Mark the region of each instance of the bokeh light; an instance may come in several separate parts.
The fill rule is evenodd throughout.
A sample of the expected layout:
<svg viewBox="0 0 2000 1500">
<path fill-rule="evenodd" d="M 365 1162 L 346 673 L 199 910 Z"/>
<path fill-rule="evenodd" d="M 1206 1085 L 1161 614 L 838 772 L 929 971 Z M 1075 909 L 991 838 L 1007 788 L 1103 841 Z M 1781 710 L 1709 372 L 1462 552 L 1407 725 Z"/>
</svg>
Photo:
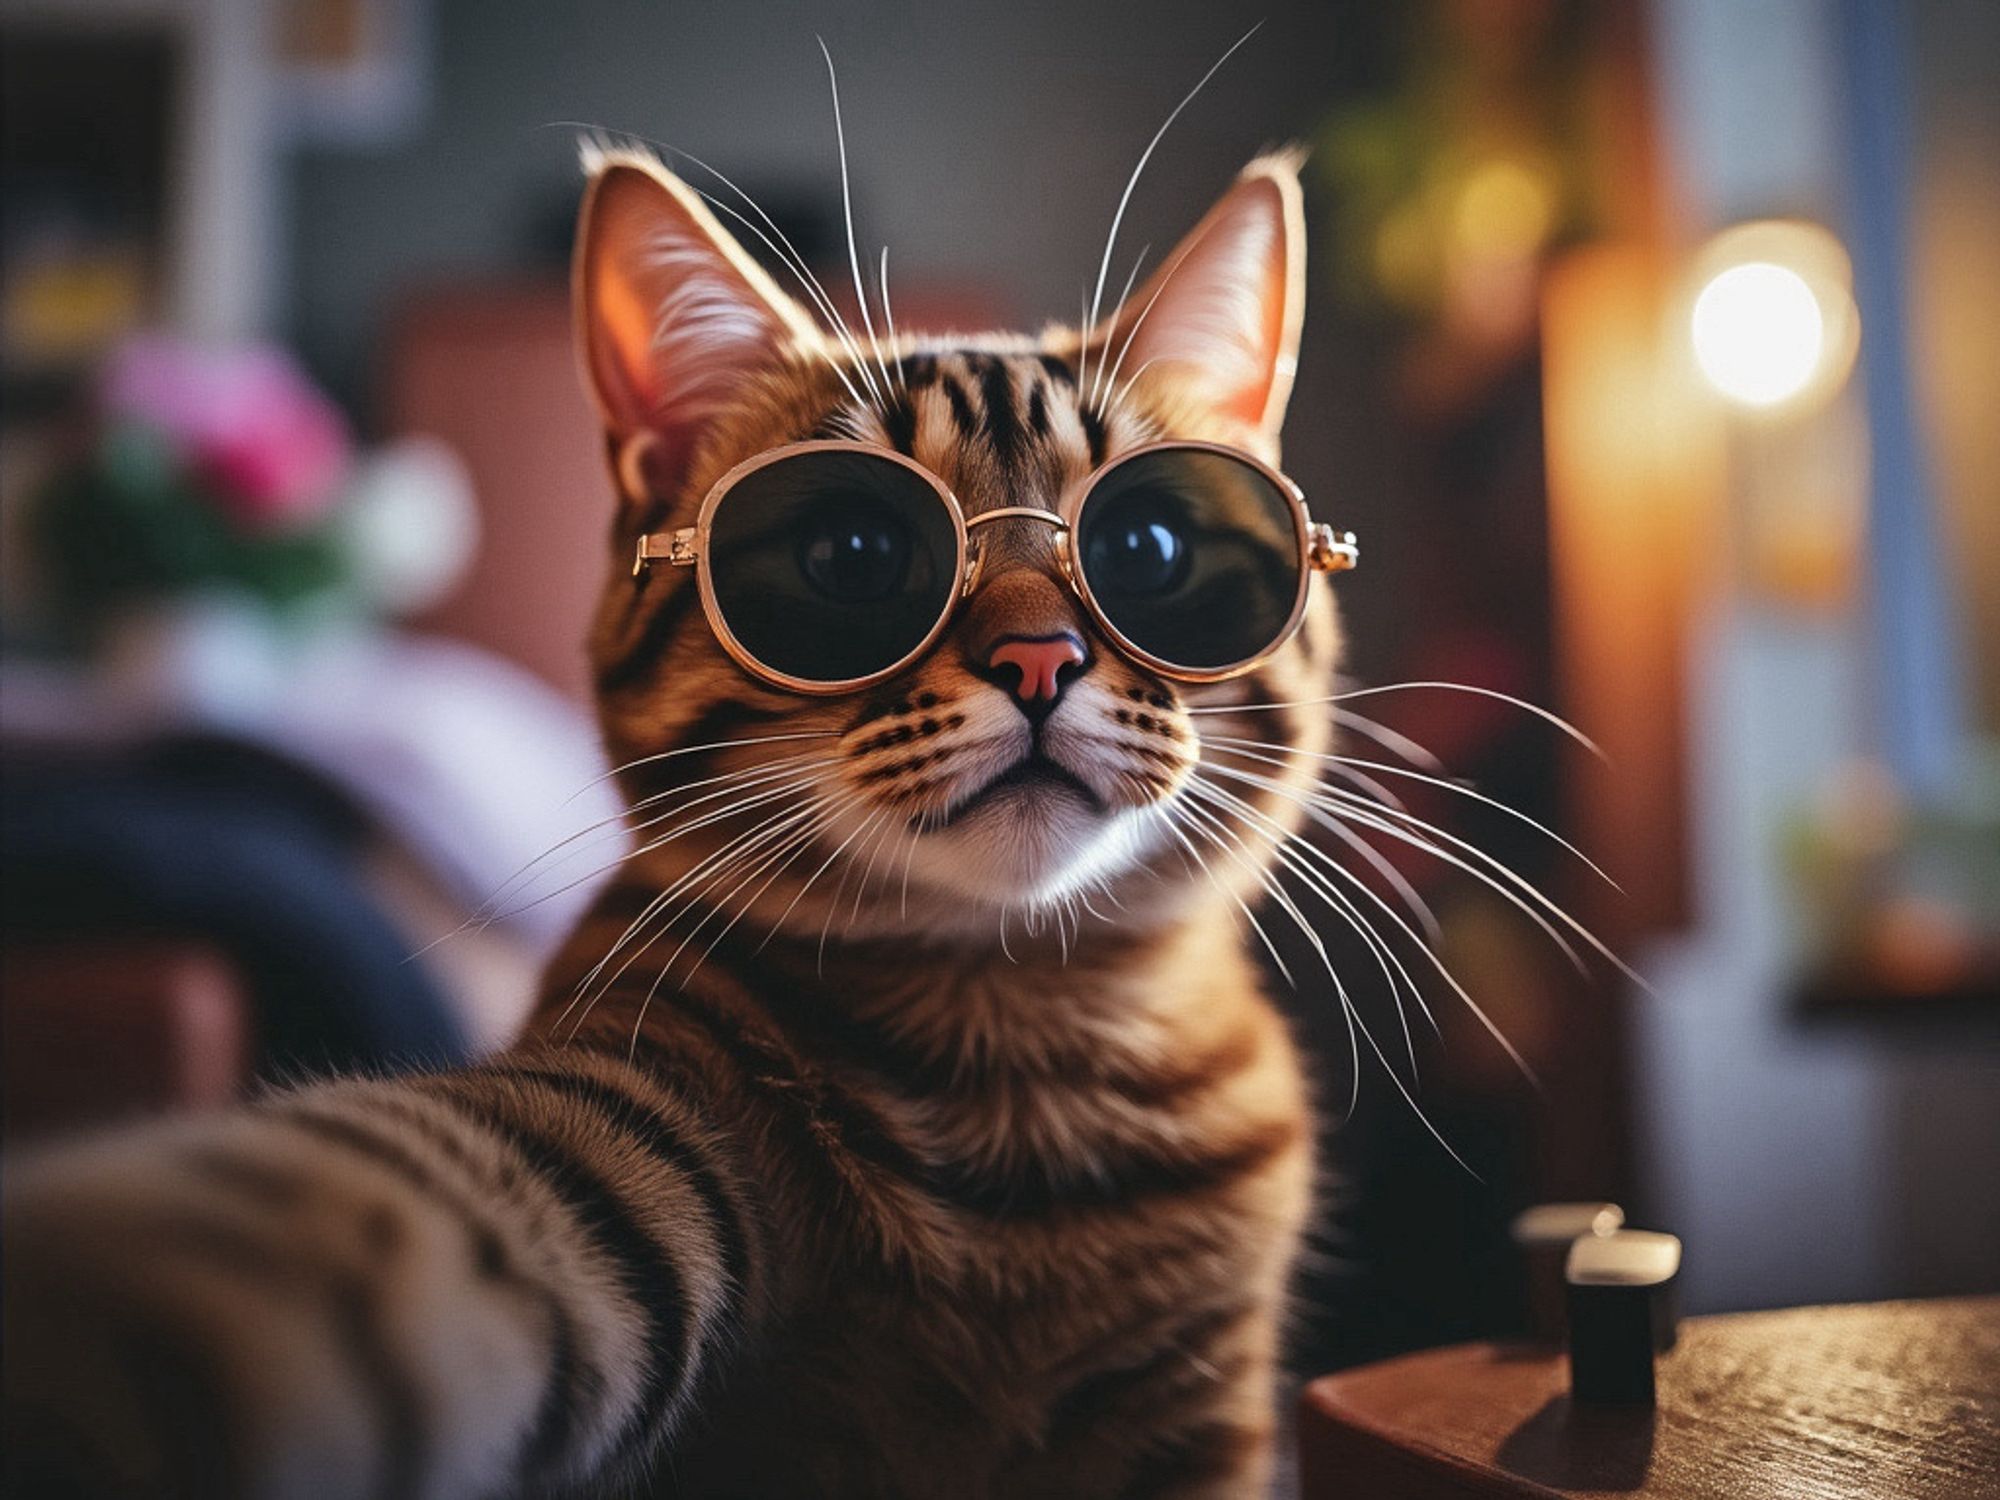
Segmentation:
<svg viewBox="0 0 2000 1500">
<path fill-rule="evenodd" d="M 1807 223 L 1774 221 L 1738 226 L 1716 237 L 1696 260 L 1697 290 L 1688 321 L 1696 364 L 1714 389 L 1734 403 L 1759 412 L 1791 409 L 1832 394 L 1852 367 L 1858 335 L 1848 259 L 1836 240 L 1824 229 Z"/>
</svg>

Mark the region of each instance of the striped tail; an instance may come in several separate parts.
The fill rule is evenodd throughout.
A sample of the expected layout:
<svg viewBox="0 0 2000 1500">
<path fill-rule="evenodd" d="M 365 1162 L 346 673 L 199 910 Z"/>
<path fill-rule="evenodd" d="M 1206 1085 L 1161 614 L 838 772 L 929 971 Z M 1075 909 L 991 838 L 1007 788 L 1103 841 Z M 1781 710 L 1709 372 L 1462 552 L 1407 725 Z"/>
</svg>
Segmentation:
<svg viewBox="0 0 2000 1500">
<path fill-rule="evenodd" d="M 654 1458 L 763 1299 L 753 1263 L 762 1240 L 742 1166 L 718 1131 L 650 1075 L 597 1053 L 522 1054 L 473 1071 L 388 1082 L 346 1082 L 308 1087 L 227 1117 L 100 1139 L 10 1167 L 6 1187 L 6 1489 L 9 1496 L 340 1497 L 423 1500 L 617 1486 Z"/>
</svg>

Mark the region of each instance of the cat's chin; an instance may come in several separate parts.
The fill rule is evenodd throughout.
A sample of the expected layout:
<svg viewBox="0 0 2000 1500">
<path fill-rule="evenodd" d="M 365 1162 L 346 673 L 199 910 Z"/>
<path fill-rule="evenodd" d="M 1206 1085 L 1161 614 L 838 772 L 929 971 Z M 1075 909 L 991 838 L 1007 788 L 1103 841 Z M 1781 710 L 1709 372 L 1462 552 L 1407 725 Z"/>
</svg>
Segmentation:
<svg viewBox="0 0 2000 1500">
<path fill-rule="evenodd" d="M 998 909 L 1059 900 L 1100 887 L 1142 863 L 1157 841 L 1158 821 L 1150 809 L 1108 811 L 1080 794 L 1057 786 L 1005 788 L 940 828 L 921 834 L 910 857 L 911 881 L 945 895 Z"/>
</svg>

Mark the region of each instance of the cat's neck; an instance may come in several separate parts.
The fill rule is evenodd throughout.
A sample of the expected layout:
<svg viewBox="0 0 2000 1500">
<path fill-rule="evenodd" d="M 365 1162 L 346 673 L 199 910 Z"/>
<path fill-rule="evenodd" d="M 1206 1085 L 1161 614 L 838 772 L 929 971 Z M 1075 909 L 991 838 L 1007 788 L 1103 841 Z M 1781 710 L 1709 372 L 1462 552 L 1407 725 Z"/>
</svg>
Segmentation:
<svg viewBox="0 0 2000 1500">
<path fill-rule="evenodd" d="M 680 930 L 649 947 L 633 937 L 601 968 L 623 930 L 645 910 L 646 886 L 607 889 L 547 973 L 530 1033 L 558 1042 L 586 1004 L 603 1019 L 636 1014 L 643 1003 L 671 1006 L 677 996 L 730 997 L 765 1009 L 805 1031 L 852 1025 L 902 1039 L 932 1062 L 1068 1053 L 1081 1057 L 1100 1047 L 1172 1048 L 1191 1031 L 1205 1031 L 1243 1004 L 1258 1004 L 1257 977 L 1226 912 L 1218 906 L 1195 905 L 1176 920 L 1145 926 L 1094 917 L 1059 929 L 1052 919 L 1031 932 L 1017 916 L 1002 944 L 997 917 L 990 942 L 914 935 L 893 938 L 731 930 L 710 950 L 711 929 L 682 950 Z"/>
</svg>

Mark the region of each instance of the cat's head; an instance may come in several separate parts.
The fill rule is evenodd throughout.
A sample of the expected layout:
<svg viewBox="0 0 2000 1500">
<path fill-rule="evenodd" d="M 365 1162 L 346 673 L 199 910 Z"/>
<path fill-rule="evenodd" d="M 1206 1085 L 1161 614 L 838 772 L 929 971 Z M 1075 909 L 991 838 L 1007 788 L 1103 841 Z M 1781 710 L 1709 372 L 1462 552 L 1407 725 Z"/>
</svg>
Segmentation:
<svg viewBox="0 0 2000 1500">
<path fill-rule="evenodd" d="M 1206 684 L 1168 676 L 1116 639 L 1065 573 L 1063 530 L 1034 515 L 980 522 L 1002 507 L 1059 511 L 1087 477 L 1131 450 L 1168 439 L 1216 443 L 1275 466 L 1303 310 L 1303 227 L 1295 160 L 1278 155 L 1253 162 L 1151 277 L 1091 327 L 1020 336 L 889 338 L 883 306 L 852 340 L 829 331 L 758 268 L 698 194 L 649 157 L 614 152 L 594 157 L 574 268 L 580 343 L 619 493 L 612 575 L 591 638 L 604 734 L 660 879 L 694 899 L 819 931 L 835 914 L 868 930 L 996 930 L 995 912 L 1035 912 L 1104 895 L 1136 916 L 1174 910 L 1190 891 L 1245 893 L 1269 855 L 1252 816 L 1188 795 L 1206 745 L 1252 776 L 1306 783 L 1327 735 L 1325 710 L 1257 708 L 1327 693 L 1339 642 L 1330 589 L 1311 581 L 1298 627 L 1244 673 Z M 894 673 L 849 691 L 801 693 L 746 668 L 743 649 L 717 634 L 700 567 L 687 566 L 704 501 L 733 470 L 791 444 L 854 441 L 901 461 L 914 485 L 937 484 L 955 500 L 972 561 L 942 630 Z M 840 514 L 831 521 L 775 516 L 761 564 L 779 617 L 796 590 L 877 586 L 868 569 L 900 567 L 892 544 Z M 1275 787 L 1218 779 L 1210 784 L 1276 824 L 1292 825 L 1297 807 Z M 1229 628 L 1227 589 L 1189 589 L 1186 618 L 1219 633 Z M 779 238 L 749 205 L 739 205 L 750 231 Z"/>
</svg>

